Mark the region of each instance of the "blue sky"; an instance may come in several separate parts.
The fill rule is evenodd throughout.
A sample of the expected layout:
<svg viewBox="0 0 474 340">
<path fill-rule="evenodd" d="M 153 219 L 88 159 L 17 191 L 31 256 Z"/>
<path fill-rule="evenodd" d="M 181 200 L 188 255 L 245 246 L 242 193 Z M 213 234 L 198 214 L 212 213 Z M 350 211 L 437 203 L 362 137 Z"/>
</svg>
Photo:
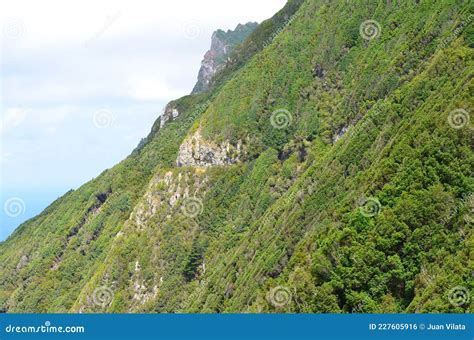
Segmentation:
<svg viewBox="0 0 474 340">
<path fill-rule="evenodd" d="M 190 0 L 158 1 L 81 1 L 73 2 L 46 0 L 42 2 L 18 0 L 3 3 L 0 13 L 1 40 L 0 59 L 0 100 L 0 177 L 1 181 L 0 240 L 5 239 L 20 223 L 42 211 L 48 204 L 71 188 L 76 188 L 126 157 L 148 132 L 168 101 L 189 93 L 195 83 L 202 56 L 209 47 L 212 32 L 217 29 L 233 29 L 237 24 L 252 21 L 260 22 L 272 15 L 284 5 L 285 0 L 194 1 Z"/>
</svg>

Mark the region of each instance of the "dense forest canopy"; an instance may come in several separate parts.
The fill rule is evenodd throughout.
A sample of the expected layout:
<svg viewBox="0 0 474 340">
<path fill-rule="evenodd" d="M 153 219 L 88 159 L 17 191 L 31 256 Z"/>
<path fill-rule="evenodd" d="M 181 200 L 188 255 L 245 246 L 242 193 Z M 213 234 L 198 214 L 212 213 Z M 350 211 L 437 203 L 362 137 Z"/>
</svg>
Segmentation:
<svg viewBox="0 0 474 340">
<path fill-rule="evenodd" d="M 473 215 L 474 165 L 472 117 L 474 22 L 473 2 L 453 0 L 391 1 L 357 1 L 291 0 L 275 16 L 260 24 L 231 54 L 225 67 L 214 76 L 210 90 L 180 98 L 168 104 L 180 114 L 161 125 L 159 117 L 150 134 L 128 158 L 78 189 L 65 194 L 37 216 L 20 226 L 0 247 L 0 308 L 5 312 L 188 312 L 211 313 L 237 312 L 356 313 L 435 312 L 473 312 Z"/>
</svg>

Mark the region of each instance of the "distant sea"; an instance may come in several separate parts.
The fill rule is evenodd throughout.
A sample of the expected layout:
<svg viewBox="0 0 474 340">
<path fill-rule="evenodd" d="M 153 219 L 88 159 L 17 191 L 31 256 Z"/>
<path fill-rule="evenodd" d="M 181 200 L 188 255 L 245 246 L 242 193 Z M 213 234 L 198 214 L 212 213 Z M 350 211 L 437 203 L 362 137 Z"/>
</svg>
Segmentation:
<svg viewBox="0 0 474 340">
<path fill-rule="evenodd" d="M 40 213 L 55 200 L 67 192 L 71 188 L 63 188 L 43 190 L 38 190 L 37 187 L 34 191 L 16 190 L 1 190 L 0 195 L 0 241 L 4 241 L 21 224 Z"/>
</svg>

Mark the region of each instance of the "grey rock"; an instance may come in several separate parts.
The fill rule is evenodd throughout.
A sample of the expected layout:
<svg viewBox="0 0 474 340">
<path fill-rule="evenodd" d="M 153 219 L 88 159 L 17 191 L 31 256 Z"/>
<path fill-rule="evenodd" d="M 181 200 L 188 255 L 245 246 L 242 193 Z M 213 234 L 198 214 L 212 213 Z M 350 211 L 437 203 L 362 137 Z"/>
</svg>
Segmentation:
<svg viewBox="0 0 474 340">
<path fill-rule="evenodd" d="M 204 140 L 199 130 L 189 137 L 181 144 L 176 162 L 178 166 L 189 166 L 206 167 L 233 164 L 240 161 L 243 154 L 244 154 L 241 140 L 235 146 L 226 141 L 220 145 L 211 141 Z"/>
<path fill-rule="evenodd" d="M 229 30 L 226 32 L 222 30 L 218 30 L 214 32 L 211 38 L 211 47 L 205 54 L 201 63 L 201 67 L 198 74 L 198 79 L 193 89 L 192 93 L 204 92 L 209 90 L 212 78 L 218 71 L 224 68 L 227 62 L 229 62 L 229 57 L 232 51 L 247 38 L 250 33 L 259 25 L 254 22 L 250 22 L 244 25 L 240 24 L 233 30 Z"/>
<path fill-rule="evenodd" d="M 167 122 L 172 120 L 178 117 L 180 113 L 175 107 L 174 107 L 172 102 L 171 102 L 169 103 L 168 103 L 164 110 L 163 114 L 161 115 L 160 122 L 160 128 L 163 128 Z"/>
</svg>

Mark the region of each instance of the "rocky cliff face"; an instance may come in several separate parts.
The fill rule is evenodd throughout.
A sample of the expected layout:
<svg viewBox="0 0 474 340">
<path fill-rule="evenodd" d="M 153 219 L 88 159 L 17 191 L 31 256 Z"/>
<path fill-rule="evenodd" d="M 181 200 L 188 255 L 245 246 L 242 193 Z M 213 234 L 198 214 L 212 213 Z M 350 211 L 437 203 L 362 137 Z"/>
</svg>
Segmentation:
<svg viewBox="0 0 474 340">
<path fill-rule="evenodd" d="M 203 190 L 208 180 L 205 171 L 197 169 L 180 169 L 177 171 L 168 171 L 165 173 L 160 172 L 156 174 L 149 184 L 146 192 L 141 201 L 136 207 L 131 215 L 130 221 L 134 224 L 136 230 L 142 230 L 153 217 L 160 216 L 162 220 L 170 218 L 176 209 L 180 209 L 177 203 L 190 198 L 204 196 Z"/>
<path fill-rule="evenodd" d="M 249 22 L 244 25 L 240 24 L 236 26 L 235 30 L 229 30 L 226 32 L 220 29 L 214 32 L 211 39 L 211 47 L 205 54 L 201 63 L 201 67 L 198 74 L 198 80 L 193 89 L 192 93 L 204 92 L 208 90 L 211 81 L 213 77 L 218 71 L 224 67 L 230 54 L 236 46 L 243 42 L 247 37 L 258 25 L 256 22 Z M 160 119 L 160 128 L 164 127 L 166 123 L 178 117 L 180 113 L 176 107 L 175 102 L 170 102 L 166 106 Z"/>
<path fill-rule="evenodd" d="M 204 92 L 208 90 L 212 78 L 216 73 L 218 71 L 224 67 L 232 50 L 239 44 L 243 42 L 247 37 L 258 25 L 256 22 L 249 22 L 244 25 L 240 24 L 233 30 L 229 30 L 226 32 L 222 30 L 218 30 L 213 33 L 211 40 L 211 47 L 205 54 L 201 63 L 201 67 L 198 74 L 198 80 L 192 92 L 193 93 Z"/>
<path fill-rule="evenodd" d="M 233 145 L 228 142 L 224 142 L 221 144 L 217 144 L 211 141 L 204 140 L 199 130 L 198 130 L 181 144 L 176 162 L 178 166 L 191 166 L 206 167 L 219 165 L 232 164 L 236 163 L 240 161 L 244 153 L 241 140 L 235 145 Z"/>
<path fill-rule="evenodd" d="M 171 103 L 168 103 L 164 110 L 160 120 L 160 128 L 163 128 L 166 123 L 167 122 L 172 120 L 179 116 L 180 113 L 174 105 L 173 102 L 169 102 Z"/>
</svg>

